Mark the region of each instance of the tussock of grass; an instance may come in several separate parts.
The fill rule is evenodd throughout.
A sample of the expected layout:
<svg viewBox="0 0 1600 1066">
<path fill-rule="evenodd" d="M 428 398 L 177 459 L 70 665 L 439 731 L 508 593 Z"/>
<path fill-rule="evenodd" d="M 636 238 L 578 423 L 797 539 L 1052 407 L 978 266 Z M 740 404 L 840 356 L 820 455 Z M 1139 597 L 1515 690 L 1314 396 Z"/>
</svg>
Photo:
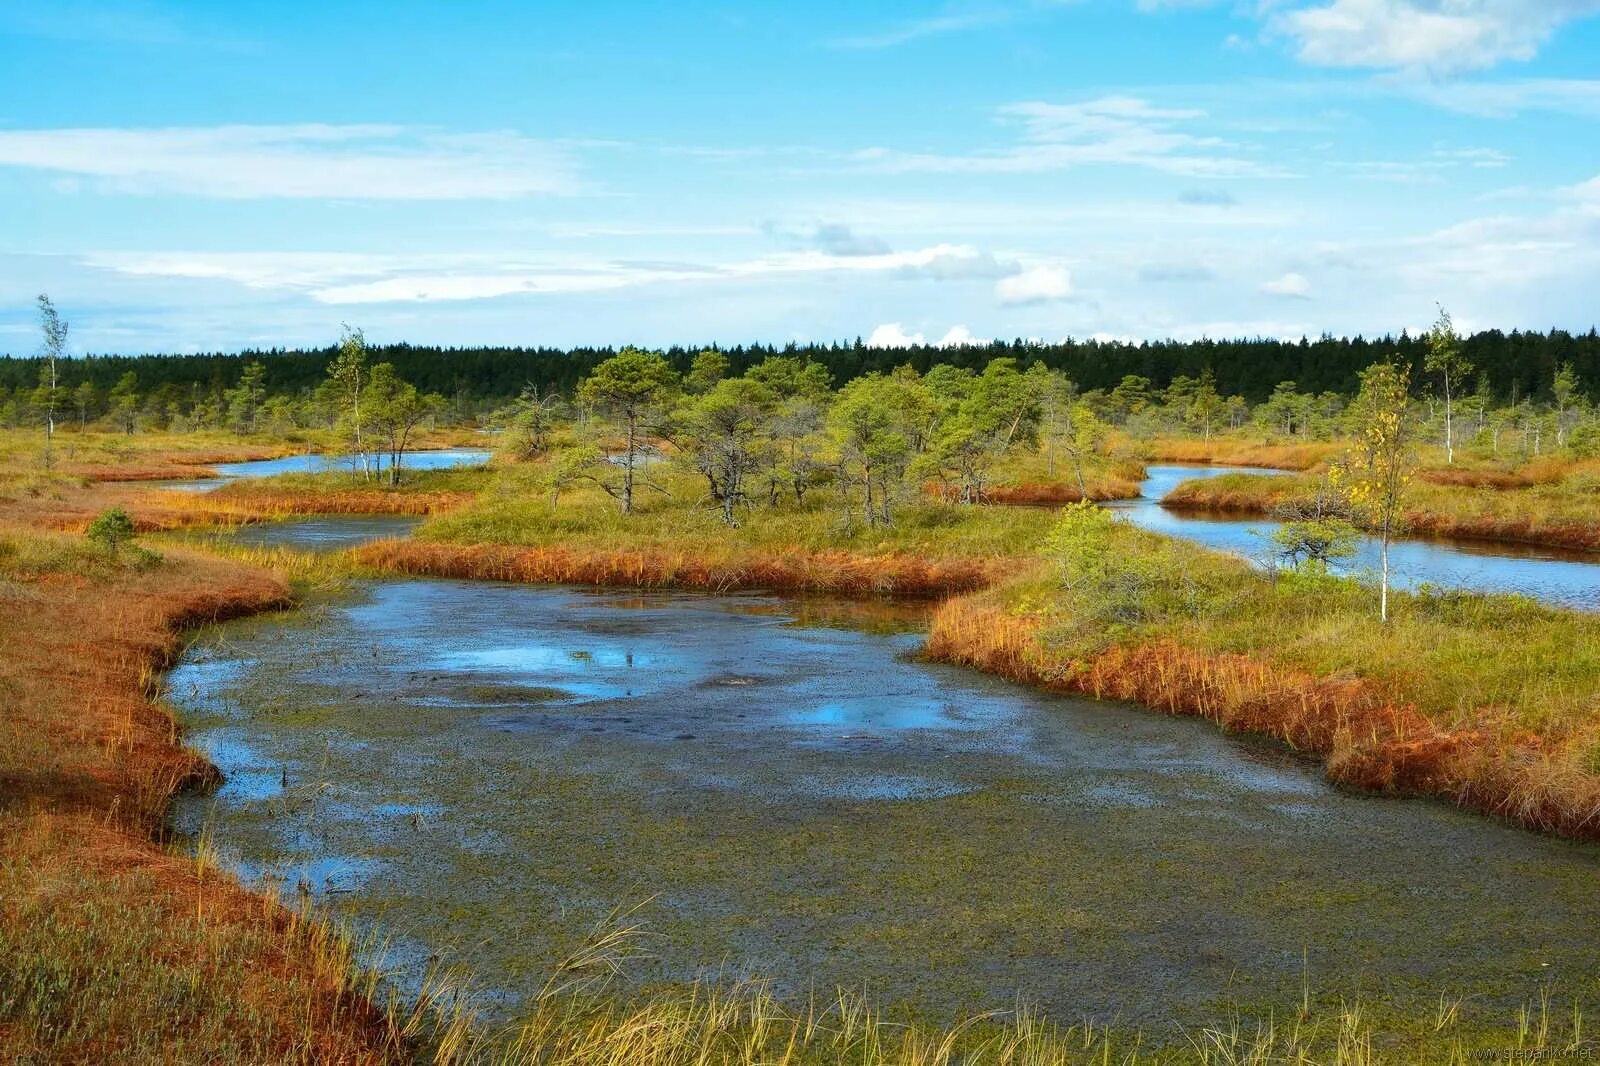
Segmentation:
<svg viewBox="0 0 1600 1066">
<path fill-rule="evenodd" d="M 1285 500 L 1310 493 L 1315 485 L 1315 479 L 1311 477 L 1233 473 L 1182 481 L 1162 498 L 1161 503 L 1166 507 L 1259 515 L 1266 514 Z"/>
</svg>

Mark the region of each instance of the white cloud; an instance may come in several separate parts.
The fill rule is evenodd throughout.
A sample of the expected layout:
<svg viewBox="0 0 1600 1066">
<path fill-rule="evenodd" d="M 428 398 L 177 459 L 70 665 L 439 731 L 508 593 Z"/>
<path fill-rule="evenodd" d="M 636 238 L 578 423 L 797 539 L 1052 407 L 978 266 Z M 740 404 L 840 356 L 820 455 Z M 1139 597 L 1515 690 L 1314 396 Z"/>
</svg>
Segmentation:
<svg viewBox="0 0 1600 1066">
<path fill-rule="evenodd" d="M 575 185 L 566 156 L 559 148 L 508 132 L 462 134 L 387 125 L 335 125 L 305 124 L 134 129 L 57 129 L 0 131 L 0 165 L 96 179 L 109 191 L 140 194 L 163 193 L 229 199 L 308 198 L 398 200 L 501 199 L 571 191 Z"/>
<path fill-rule="evenodd" d="M 810 249 L 724 263 L 633 263 L 586 259 L 519 260 L 487 254 L 371 255 L 336 253 L 96 253 L 84 257 L 85 264 L 127 275 L 228 281 L 254 289 L 283 289 L 304 292 L 317 302 L 334 305 L 491 299 L 515 294 L 599 292 L 639 286 L 691 282 L 725 282 L 778 275 L 873 274 L 909 279 L 942 280 L 986 279 L 1015 273 L 1019 268 L 968 245 L 942 243 L 924 248 L 877 254 L 838 255 Z"/>
<path fill-rule="evenodd" d="M 1177 128 L 1206 118 L 1206 112 L 1191 108 L 1162 108 L 1136 97 L 1109 96 L 1078 103 L 1060 104 L 1037 101 L 1014 103 L 997 109 L 999 120 L 1021 128 L 1021 143 L 1007 148 L 961 154 L 904 152 L 880 147 L 857 152 L 854 159 L 871 170 L 888 173 L 923 172 L 950 173 L 1033 173 L 1090 165 L 1132 166 L 1192 177 L 1281 176 L 1283 170 L 1246 157 L 1235 145 L 1214 136 L 1202 136 Z"/>
<path fill-rule="evenodd" d="M 1405 78 L 1390 80 L 1390 86 L 1403 94 L 1446 109 L 1486 117 L 1506 118 L 1528 111 L 1548 111 L 1588 117 L 1600 117 L 1600 80 L 1536 78 L 1483 80 L 1438 80 Z"/>
<path fill-rule="evenodd" d="M 1263 292 L 1273 295 L 1304 299 L 1310 296 L 1312 289 L 1309 280 L 1299 273 L 1289 272 L 1276 279 L 1264 283 L 1261 287 Z"/>
<path fill-rule="evenodd" d="M 1066 269 L 1056 266 L 1043 265 L 1030 268 L 1012 276 L 1000 279 L 996 285 L 996 296 L 1002 304 L 1010 306 L 1026 305 L 1065 300 L 1071 297 L 1073 291 L 1070 273 Z"/>
<path fill-rule="evenodd" d="M 928 345 L 926 337 L 922 332 L 908 333 L 900 322 L 878 324 L 865 342 L 867 347 L 880 348 L 899 348 Z M 965 345 L 979 345 L 991 343 L 988 339 L 978 338 L 965 325 L 955 325 L 932 345 L 936 347 L 959 347 Z"/>
<path fill-rule="evenodd" d="M 1416 70 L 1449 72 L 1490 67 L 1504 60 L 1530 60 L 1562 24 L 1600 11 L 1600 0 L 1320 0 L 1312 5 L 1277 11 L 1269 17 L 1269 31 L 1293 39 L 1300 60 L 1318 66 Z"/>
<path fill-rule="evenodd" d="M 989 339 L 976 337 L 965 325 L 954 325 L 935 343 L 939 347 L 957 347 L 969 345 L 977 345 L 990 343 Z"/>
<path fill-rule="evenodd" d="M 865 343 L 867 347 L 880 348 L 902 348 L 925 345 L 925 336 L 921 333 L 907 334 L 899 322 L 881 324 L 875 327 Z"/>
<path fill-rule="evenodd" d="M 1586 214 L 1600 217 L 1600 175 L 1568 190 L 1570 196 L 1578 202 L 1579 210 Z"/>
</svg>

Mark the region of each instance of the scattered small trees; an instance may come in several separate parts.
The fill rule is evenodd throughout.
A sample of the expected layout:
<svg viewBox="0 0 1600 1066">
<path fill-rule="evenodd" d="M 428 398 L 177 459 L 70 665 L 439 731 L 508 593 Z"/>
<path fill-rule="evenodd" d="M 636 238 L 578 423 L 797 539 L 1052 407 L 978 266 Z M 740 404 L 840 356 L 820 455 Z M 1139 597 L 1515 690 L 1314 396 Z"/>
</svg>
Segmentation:
<svg viewBox="0 0 1600 1066">
<path fill-rule="evenodd" d="M 1581 410 L 1582 399 L 1577 374 L 1572 364 L 1568 362 L 1558 366 L 1553 378 L 1552 392 L 1556 407 L 1555 415 L 1558 448 L 1566 446 L 1568 435 L 1571 431 L 1574 418 Z"/>
<path fill-rule="evenodd" d="M 1353 510 L 1347 495 L 1329 480 L 1322 480 L 1310 494 L 1287 499 L 1272 509 L 1272 516 L 1281 523 L 1270 535 L 1277 561 L 1298 572 L 1324 574 L 1333 563 L 1355 556 L 1361 533 L 1352 522 Z"/>
<path fill-rule="evenodd" d="M 836 474 L 840 488 L 840 500 L 846 529 L 854 524 L 854 510 L 850 493 L 851 487 L 860 487 L 863 515 L 869 527 L 890 524 L 892 515 L 890 506 L 893 487 L 898 484 L 914 448 L 897 413 L 901 408 L 901 384 L 876 372 L 854 380 L 841 389 L 826 422 L 837 446 Z"/>
<path fill-rule="evenodd" d="M 553 392 L 542 393 L 538 384 L 527 384 L 512 403 L 496 414 L 495 420 L 508 435 L 510 452 L 517 458 L 524 461 L 537 458 L 547 452 L 560 398 Z"/>
<path fill-rule="evenodd" d="M 387 479 L 391 485 L 399 485 L 404 458 L 413 430 L 443 406 L 443 398 L 436 395 L 423 395 L 411 384 L 402 380 L 391 363 L 380 363 L 372 367 L 365 387 L 367 424 L 376 438 L 384 442 L 388 456 Z"/>
<path fill-rule="evenodd" d="M 941 420 L 935 433 L 932 452 L 935 467 L 954 472 L 961 486 L 960 499 L 967 504 L 980 502 L 987 477 L 996 462 L 1016 443 L 1035 440 L 1042 408 L 1032 389 L 1033 379 L 1018 371 L 1014 359 L 1001 358 L 990 361 L 981 374 L 966 378 L 948 392 L 948 401 L 954 405 L 953 414 Z"/>
<path fill-rule="evenodd" d="M 84 430 L 99 405 L 99 393 L 92 381 L 84 380 L 72 391 L 72 404 L 77 413 L 80 432 Z"/>
<path fill-rule="evenodd" d="M 803 504 L 806 494 L 827 468 L 823 455 L 827 443 L 824 431 L 825 416 L 830 400 L 830 377 L 824 365 L 789 356 L 771 356 L 749 370 L 745 377 L 768 388 L 777 400 L 770 421 L 772 452 L 768 473 L 769 502 L 776 504 L 780 486 L 786 486 L 798 504 Z"/>
</svg>

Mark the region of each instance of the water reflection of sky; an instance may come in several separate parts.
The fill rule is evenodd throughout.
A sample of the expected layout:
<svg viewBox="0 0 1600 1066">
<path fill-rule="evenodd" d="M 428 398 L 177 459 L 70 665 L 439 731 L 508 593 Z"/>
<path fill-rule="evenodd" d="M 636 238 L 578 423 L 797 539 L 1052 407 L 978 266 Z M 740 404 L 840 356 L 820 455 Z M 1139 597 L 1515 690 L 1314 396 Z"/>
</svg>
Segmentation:
<svg viewBox="0 0 1600 1066">
<path fill-rule="evenodd" d="M 1390 544 L 1391 581 L 1399 588 L 1414 588 L 1425 583 L 1442 587 L 1523 594 L 1572 607 L 1600 610 L 1600 568 L 1572 554 L 1506 545 L 1398 539 Z M 1140 499 L 1113 505 L 1139 526 L 1265 562 L 1270 554 L 1270 533 L 1281 524 L 1266 518 L 1240 519 L 1163 508 L 1158 501 L 1182 481 L 1233 473 L 1272 474 L 1276 472 L 1251 468 L 1162 466 L 1151 466 Z M 1343 571 L 1371 575 L 1379 566 L 1380 545 L 1372 538 L 1364 538 L 1357 555 Z"/>
<path fill-rule="evenodd" d="M 309 611 L 231 622 L 203 636 L 168 680 L 188 737 L 228 774 L 220 792 L 179 802 L 176 825 L 190 832 L 209 819 L 215 844 L 236 869 L 381 920 L 383 936 L 430 952 L 461 947 L 491 1002 L 506 1005 L 537 988 L 551 956 L 615 905 L 653 896 L 651 915 L 668 926 L 640 980 L 689 978 L 720 963 L 775 979 L 784 994 L 864 980 L 887 1000 L 921 997 L 930 1008 L 1008 1006 L 1021 994 L 1059 1018 L 1091 1013 L 1163 1025 L 1184 1005 L 1206 1008 L 1246 978 L 1294 993 L 1309 957 L 1318 979 L 1425 974 L 1427 993 L 1519 979 L 1535 955 L 1537 979 L 1576 979 L 1593 969 L 1595 849 L 1549 840 L 1434 804 L 1349 796 L 1284 750 L 1227 736 L 1200 722 L 1037 692 L 907 655 L 917 638 L 796 624 L 774 597 L 620 596 L 546 587 L 408 580 L 378 583 Z"/>
<path fill-rule="evenodd" d="M 338 470 L 359 470 L 359 462 L 348 455 L 330 455 L 311 454 L 289 456 L 275 459 L 233 463 L 209 464 L 218 473 L 215 478 L 154 482 L 150 486 L 201 492 L 210 491 L 232 480 L 267 477 L 292 473 L 320 473 Z M 403 470 L 433 470 L 475 465 L 487 462 L 493 454 L 487 449 L 456 448 L 409 451 L 404 457 Z M 389 463 L 388 455 L 375 452 L 368 455 L 369 466 L 378 470 L 387 470 Z"/>
</svg>

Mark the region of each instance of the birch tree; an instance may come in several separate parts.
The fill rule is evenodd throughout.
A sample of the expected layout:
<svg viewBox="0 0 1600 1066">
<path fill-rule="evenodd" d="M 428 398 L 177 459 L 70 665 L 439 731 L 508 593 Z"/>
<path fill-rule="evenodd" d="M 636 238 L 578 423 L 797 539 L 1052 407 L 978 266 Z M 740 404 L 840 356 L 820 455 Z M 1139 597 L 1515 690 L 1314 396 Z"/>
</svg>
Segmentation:
<svg viewBox="0 0 1600 1066">
<path fill-rule="evenodd" d="M 1427 350 L 1425 365 L 1427 371 L 1438 376 L 1442 387 L 1445 430 L 1444 439 L 1448 465 L 1454 463 L 1454 398 L 1464 379 L 1473 369 L 1462 353 L 1460 339 L 1455 330 L 1450 313 L 1440 305 L 1438 319 L 1425 338 Z"/>
<path fill-rule="evenodd" d="M 1389 617 L 1390 545 L 1401 524 L 1403 499 L 1412 478 L 1414 444 L 1409 407 L 1409 370 L 1389 363 L 1377 363 L 1361 373 L 1359 394 L 1349 410 L 1356 439 L 1347 457 L 1330 471 L 1330 478 L 1338 485 L 1380 540 L 1380 620 L 1386 623 Z"/>
<path fill-rule="evenodd" d="M 392 363 L 379 363 L 372 368 L 366 384 L 368 421 L 378 441 L 382 443 L 388 454 L 387 479 L 390 485 L 399 485 L 405 453 L 410 445 L 411 437 L 417 426 L 430 417 L 443 405 L 443 399 L 435 394 L 422 395 L 414 386 L 400 378 Z"/>
<path fill-rule="evenodd" d="M 364 429 L 362 403 L 366 379 L 367 347 L 363 332 L 345 325 L 343 329 L 336 356 L 328 368 L 328 377 L 339 412 L 339 418 L 350 435 L 353 446 L 352 469 L 359 468 L 364 479 L 370 478 L 371 471 L 363 436 Z"/>
<path fill-rule="evenodd" d="M 61 402 L 58 361 L 65 356 L 69 324 L 61 319 L 48 295 L 40 294 L 37 299 L 43 338 L 43 354 L 46 362 L 41 374 L 40 387 L 36 394 L 36 403 L 42 413 L 46 430 L 45 454 L 48 463 L 54 434 L 56 411 Z"/>
</svg>

